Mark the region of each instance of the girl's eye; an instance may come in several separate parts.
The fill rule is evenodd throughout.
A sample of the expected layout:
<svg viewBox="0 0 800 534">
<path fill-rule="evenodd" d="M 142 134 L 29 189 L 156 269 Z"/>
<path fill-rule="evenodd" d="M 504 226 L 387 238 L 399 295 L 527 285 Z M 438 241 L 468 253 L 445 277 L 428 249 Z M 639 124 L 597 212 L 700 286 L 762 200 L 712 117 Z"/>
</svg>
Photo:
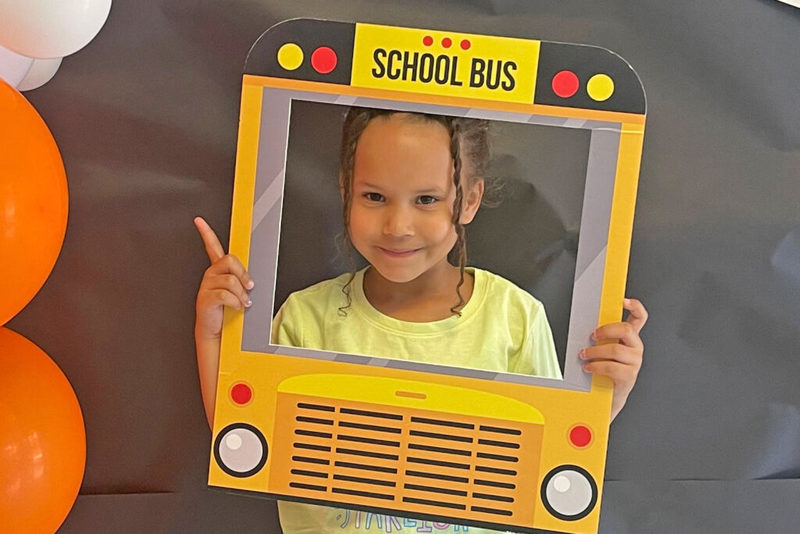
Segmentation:
<svg viewBox="0 0 800 534">
<path fill-rule="evenodd" d="M 364 197 L 368 200 L 372 202 L 381 202 L 383 199 L 383 195 L 376 193 L 372 192 L 364 193 Z"/>
<path fill-rule="evenodd" d="M 431 205 L 437 202 L 438 199 L 432 196 L 428 195 L 423 195 L 418 198 L 418 203 L 424 205 Z"/>
</svg>

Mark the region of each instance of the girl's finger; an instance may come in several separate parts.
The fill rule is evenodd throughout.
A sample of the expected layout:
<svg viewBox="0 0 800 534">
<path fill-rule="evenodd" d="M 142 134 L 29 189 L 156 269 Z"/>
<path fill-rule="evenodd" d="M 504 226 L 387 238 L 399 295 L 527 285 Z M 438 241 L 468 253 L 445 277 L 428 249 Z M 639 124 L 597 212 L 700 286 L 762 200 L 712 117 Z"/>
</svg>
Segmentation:
<svg viewBox="0 0 800 534">
<path fill-rule="evenodd" d="M 195 217 L 194 223 L 204 243 L 205 249 L 210 261 L 212 264 L 224 256 L 225 254 L 224 250 L 218 238 L 213 230 L 202 217 Z"/>
<path fill-rule="evenodd" d="M 619 340 L 620 344 L 640 350 L 643 350 L 643 344 L 641 339 L 635 326 L 627 322 L 620 322 L 603 325 L 599 327 L 593 332 L 592 337 L 599 345 L 608 340 Z"/>
<path fill-rule="evenodd" d="M 244 306 L 239 297 L 233 293 L 225 289 L 208 290 L 207 297 L 208 301 L 207 306 L 217 306 L 221 305 L 239 310 Z"/>
<path fill-rule="evenodd" d="M 630 367 L 615 362 L 603 361 L 586 363 L 582 368 L 587 372 L 609 377 L 616 384 L 629 384 L 633 382 L 638 374 L 636 370 Z"/>
<path fill-rule="evenodd" d="M 625 298 L 623 301 L 623 308 L 629 312 L 626 322 L 630 323 L 635 329 L 638 334 L 647 322 L 649 314 L 643 304 L 639 300 L 631 298 Z"/>
<path fill-rule="evenodd" d="M 617 343 L 608 343 L 610 344 L 599 345 L 585 348 L 579 354 L 580 358 L 586 361 L 612 361 L 637 367 L 641 366 L 642 360 L 642 354 L 639 350 Z"/>
<path fill-rule="evenodd" d="M 216 287 L 225 289 L 236 296 L 244 307 L 248 307 L 251 305 L 251 301 L 247 292 L 239 277 L 232 274 L 227 274 L 221 275 L 212 280 L 212 284 Z"/>
<path fill-rule="evenodd" d="M 239 259 L 233 255 L 229 254 L 224 256 L 214 263 L 208 268 L 207 273 L 214 276 L 230 274 L 235 276 L 246 290 L 250 290 L 254 287 L 254 283 Z"/>
</svg>

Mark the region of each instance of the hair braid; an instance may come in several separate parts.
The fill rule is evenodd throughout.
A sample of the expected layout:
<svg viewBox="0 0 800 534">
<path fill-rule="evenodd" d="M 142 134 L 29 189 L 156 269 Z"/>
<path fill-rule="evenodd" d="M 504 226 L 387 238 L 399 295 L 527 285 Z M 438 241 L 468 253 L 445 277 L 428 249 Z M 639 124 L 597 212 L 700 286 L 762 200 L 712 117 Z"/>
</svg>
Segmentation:
<svg viewBox="0 0 800 534">
<path fill-rule="evenodd" d="M 357 144 L 361 134 L 368 124 L 377 113 L 372 110 L 365 109 L 355 113 L 351 110 L 347 115 L 343 127 L 343 134 L 340 155 L 341 165 L 340 184 L 343 205 L 342 214 L 344 247 L 346 251 L 348 265 L 350 269 L 349 277 L 342 289 L 346 299 L 346 304 L 338 309 L 340 315 L 346 315 L 346 310 L 352 304 L 351 285 L 356 275 L 356 267 L 353 255 L 353 248 L 349 234 L 350 214 L 352 202 L 352 178 Z"/>
<path fill-rule="evenodd" d="M 451 138 L 450 148 L 453 161 L 453 182 L 456 189 L 456 193 L 453 206 L 453 214 L 452 221 L 456 232 L 457 238 L 455 246 L 458 256 L 458 265 L 460 277 L 456 287 L 456 291 L 459 301 L 455 306 L 451 307 L 451 311 L 461 317 L 460 309 L 465 303 L 461 290 L 464 283 L 465 268 L 466 262 L 466 242 L 464 236 L 464 227 L 460 220 L 462 211 L 463 199 L 462 170 L 463 168 L 461 154 L 461 129 L 458 119 L 451 119 L 449 127 Z"/>
</svg>

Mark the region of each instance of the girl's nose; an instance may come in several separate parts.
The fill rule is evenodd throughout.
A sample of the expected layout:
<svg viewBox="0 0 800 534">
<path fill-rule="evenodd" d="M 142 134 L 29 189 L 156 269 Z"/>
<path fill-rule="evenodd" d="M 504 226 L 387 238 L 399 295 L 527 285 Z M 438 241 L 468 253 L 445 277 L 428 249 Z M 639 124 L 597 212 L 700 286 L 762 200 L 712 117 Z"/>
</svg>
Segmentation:
<svg viewBox="0 0 800 534">
<path fill-rule="evenodd" d="M 386 212 L 384 223 L 383 233 L 390 236 L 399 237 L 409 236 L 414 234 L 413 214 L 410 209 L 402 206 L 389 207 Z"/>
</svg>

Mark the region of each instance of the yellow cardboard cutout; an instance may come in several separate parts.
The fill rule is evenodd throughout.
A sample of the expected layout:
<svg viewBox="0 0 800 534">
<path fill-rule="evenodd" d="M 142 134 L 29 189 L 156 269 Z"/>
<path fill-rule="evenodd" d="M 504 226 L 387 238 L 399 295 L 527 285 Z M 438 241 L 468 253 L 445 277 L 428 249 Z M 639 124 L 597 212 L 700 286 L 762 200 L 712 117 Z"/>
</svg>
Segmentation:
<svg viewBox="0 0 800 534">
<path fill-rule="evenodd" d="M 610 380 L 583 373 L 577 354 L 596 325 L 620 321 L 647 104 L 637 76 L 626 62 L 607 50 L 588 46 L 430 30 L 300 19 L 275 25 L 256 42 L 248 58 L 243 84 L 230 248 L 256 277 L 266 304 L 246 312 L 225 310 L 208 485 L 282 499 L 519 532 L 597 532 L 612 390 Z M 268 335 L 273 306 L 288 129 L 292 101 L 325 102 L 532 123 L 592 131 L 581 227 L 563 381 L 272 345 Z"/>
</svg>

